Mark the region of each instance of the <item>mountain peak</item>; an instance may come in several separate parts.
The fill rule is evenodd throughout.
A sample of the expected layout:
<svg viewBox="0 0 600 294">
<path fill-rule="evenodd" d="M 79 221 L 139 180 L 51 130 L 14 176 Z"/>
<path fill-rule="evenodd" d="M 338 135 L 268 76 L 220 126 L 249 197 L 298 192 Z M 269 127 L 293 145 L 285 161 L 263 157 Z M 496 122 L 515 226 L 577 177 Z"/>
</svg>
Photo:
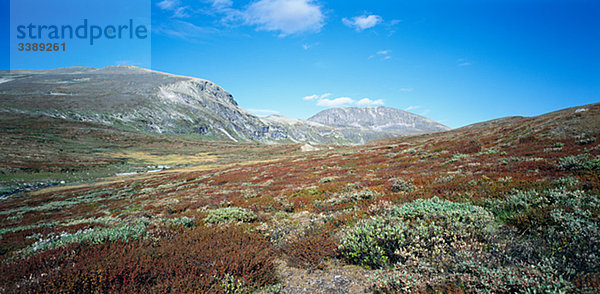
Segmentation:
<svg viewBox="0 0 600 294">
<path fill-rule="evenodd" d="M 427 133 L 445 131 L 451 129 L 446 126 L 436 122 L 428 118 L 402 110 L 383 106 L 377 106 L 373 107 L 358 107 L 332 108 L 324 110 L 320 112 L 308 119 L 310 121 L 332 126 L 341 127 L 354 127 L 394 133 L 401 135 Z"/>
</svg>

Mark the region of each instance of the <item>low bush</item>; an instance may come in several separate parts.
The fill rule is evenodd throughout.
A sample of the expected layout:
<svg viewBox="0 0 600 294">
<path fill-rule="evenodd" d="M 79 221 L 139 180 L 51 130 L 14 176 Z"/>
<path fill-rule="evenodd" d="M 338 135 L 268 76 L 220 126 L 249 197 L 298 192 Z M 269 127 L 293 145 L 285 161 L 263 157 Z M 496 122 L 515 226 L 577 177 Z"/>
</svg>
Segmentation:
<svg viewBox="0 0 600 294">
<path fill-rule="evenodd" d="M 580 140 L 576 141 L 576 144 L 581 145 L 585 145 L 593 143 L 597 140 L 596 139 L 595 137 L 591 137 L 589 138 L 584 138 Z"/>
<path fill-rule="evenodd" d="M 472 252 L 462 252 L 454 259 L 456 263 L 449 267 L 440 267 L 437 263 L 425 260 L 417 260 L 407 264 L 400 264 L 391 270 L 377 270 L 371 278 L 370 290 L 376 293 L 421 293 L 426 292 L 447 293 L 576 293 L 577 289 L 569 282 L 560 277 L 556 277 L 552 272 L 551 267 L 544 263 L 529 266 L 525 264 L 505 265 L 498 264 L 496 259 L 481 260 L 481 256 L 474 256 Z"/>
<path fill-rule="evenodd" d="M 517 292 L 550 293 L 594 292 L 593 290 L 575 287 L 574 282 L 582 279 L 590 284 L 589 278 L 599 271 L 597 222 L 599 210 L 599 200 L 578 191 L 567 191 L 563 189 L 549 191 L 541 197 L 534 193 L 516 193 L 507 199 L 488 201 L 490 210 L 468 203 L 456 203 L 435 198 L 427 200 L 420 199 L 401 206 L 396 206 L 380 215 L 369 218 L 346 230 L 338 247 L 341 256 L 351 263 L 377 269 L 372 277 L 371 290 L 377 293 L 419 292 L 486 293 L 513 293 Z"/>
<path fill-rule="evenodd" d="M 596 273 L 600 271 L 600 200 L 597 196 L 589 195 L 582 191 L 570 191 L 563 187 L 558 189 L 547 190 L 540 193 L 534 191 L 526 192 L 517 192 L 503 200 L 499 200 L 489 203 L 490 209 L 504 222 L 518 229 L 522 234 L 540 241 L 548 256 L 554 259 L 559 264 L 557 268 L 564 274 L 571 275 L 585 273 Z"/>
<path fill-rule="evenodd" d="M 570 156 L 563 157 L 559 159 L 556 165 L 558 169 L 566 171 L 585 170 L 592 170 L 596 171 L 600 170 L 600 159 L 596 158 L 590 159 L 587 155 L 583 154 L 578 155 Z"/>
<path fill-rule="evenodd" d="M 0 264 L 0 291 L 10 293 L 32 292 L 37 293 L 105 293 L 109 292 L 130 293 L 229 293 L 235 287 L 235 293 L 241 293 L 276 283 L 275 270 L 273 262 L 274 251 L 270 243 L 257 233 L 249 233 L 243 228 L 232 226 L 226 228 L 198 226 L 191 229 L 180 227 L 170 232 L 165 232 L 160 240 L 140 240 L 128 242 L 119 241 L 93 245 L 83 243 L 50 250 L 23 259 Z"/>
<path fill-rule="evenodd" d="M 580 183 L 578 179 L 574 177 L 562 177 L 557 179 L 553 182 L 558 186 L 561 187 L 565 187 L 569 188 L 572 187 L 576 187 L 580 185 Z"/>
<path fill-rule="evenodd" d="M 360 223 L 346 232 L 339 246 L 340 254 L 350 262 L 372 268 L 385 268 L 399 262 L 414 258 L 430 257 L 434 255 L 447 254 L 478 244 L 495 226 L 493 215 L 482 208 L 467 203 L 463 204 L 434 198 L 427 200 L 420 199 L 408 204 L 396 207 L 387 213 L 381 216 L 372 217 Z"/>
<path fill-rule="evenodd" d="M 221 208 L 209 210 L 206 218 L 204 218 L 204 222 L 210 224 L 214 224 L 236 222 L 252 222 L 257 219 L 257 215 L 253 211 L 238 207 L 229 207 L 225 208 Z"/>
<path fill-rule="evenodd" d="M 450 163 L 454 162 L 461 161 L 464 159 L 469 158 L 469 156 L 468 154 L 456 153 L 458 154 L 454 154 L 452 158 L 448 161 L 445 163 Z"/>
<path fill-rule="evenodd" d="M 99 228 L 89 228 L 72 233 L 63 232 L 59 234 L 51 234 L 42 238 L 33 244 L 32 246 L 25 249 L 21 252 L 24 255 L 29 255 L 36 252 L 65 246 L 74 243 L 79 243 L 98 244 L 106 242 L 113 242 L 118 240 L 125 241 L 132 239 L 138 239 L 146 236 L 149 223 L 148 219 L 142 219 L 133 224 L 123 224 L 115 227 Z"/>
<path fill-rule="evenodd" d="M 415 190 L 416 190 L 416 186 L 410 181 L 406 181 L 401 179 L 392 179 L 392 184 L 391 188 L 392 192 L 411 192 Z"/>
<path fill-rule="evenodd" d="M 318 226 L 312 226 L 304 230 L 305 231 L 282 246 L 281 250 L 288 262 L 288 264 L 295 267 L 311 269 L 323 269 L 327 260 L 337 256 L 337 240 L 334 239 L 332 227 L 325 225 L 320 225 Z"/>
</svg>

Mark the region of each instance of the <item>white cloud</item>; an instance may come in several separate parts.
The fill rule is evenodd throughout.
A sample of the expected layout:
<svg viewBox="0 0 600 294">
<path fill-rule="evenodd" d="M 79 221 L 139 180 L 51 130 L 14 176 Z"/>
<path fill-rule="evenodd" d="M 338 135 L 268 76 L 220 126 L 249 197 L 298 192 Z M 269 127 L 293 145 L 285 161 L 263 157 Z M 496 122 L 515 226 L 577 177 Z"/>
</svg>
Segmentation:
<svg viewBox="0 0 600 294">
<path fill-rule="evenodd" d="M 164 10 L 173 10 L 181 4 L 182 3 L 178 0 L 164 0 L 158 3 L 157 4 L 158 7 Z"/>
<path fill-rule="evenodd" d="M 190 15 L 188 12 L 188 8 L 186 7 L 179 7 L 176 9 L 175 10 L 173 14 L 173 17 L 178 18 L 186 18 L 190 16 Z"/>
<path fill-rule="evenodd" d="M 310 43 L 312 44 L 306 43 L 302 44 L 302 48 L 305 50 L 308 50 L 314 47 L 319 45 L 318 41 L 317 43 Z"/>
<path fill-rule="evenodd" d="M 303 97 L 303 100 L 308 100 L 323 99 L 328 97 L 331 96 L 331 93 L 326 93 L 324 94 L 318 95 L 316 94 L 308 96 Z"/>
<path fill-rule="evenodd" d="M 469 66 L 473 64 L 473 63 L 466 60 L 467 59 L 462 58 L 460 59 L 458 59 L 457 62 L 458 64 L 456 65 L 460 67 Z"/>
<path fill-rule="evenodd" d="M 275 110 L 265 109 L 246 109 L 249 111 L 258 115 L 264 115 L 279 114 L 280 112 Z"/>
<path fill-rule="evenodd" d="M 368 98 L 364 98 L 357 101 L 349 97 L 341 97 L 333 99 L 328 99 L 331 95 L 329 92 L 324 94 L 318 95 L 317 94 L 304 97 L 303 96 L 303 100 L 311 101 L 315 100 L 317 106 L 332 107 L 346 106 L 355 105 L 361 106 L 372 105 L 383 105 L 384 103 L 382 99 L 372 100 Z"/>
<path fill-rule="evenodd" d="M 212 0 L 212 6 L 217 9 L 222 9 L 231 7 L 233 5 L 233 1 L 229 0 Z"/>
<path fill-rule="evenodd" d="M 171 37 L 179 38 L 188 41 L 195 41 L 204 37 L 217 33 L 218 31 L 217 29 L 210 27 L 203 27 L 197 26 L 189 22 L 178 20 L 174 20 L 156 27 L 153 27 L 153 31 L 157 33 Z"/>
<path fill-rule="evenodd" d="M 200 0 L 205 7 L 201 8 L 184 5 L 181 0 L 162 0 L 156 4 L 160 9 L 172 13 L 172 18 L 186 18 L 199 13 L 218 18 L 220 23 L 225 26 L 232 27 L 236 27 L 242 25 L 254 26 L 259 30 L 279 32 L 280 38 L 287 35 L 311 32 L 319 32 L 325 22 L 325 17 L 321 6 L 314 0 L 255 0 L 243 9 L 234 8 L 234 2 L 231 0 Z M 305 51 L 316 44 L 307 44 L 304 47 Z M 163 26 L 173 26 L 169 24 L 163 24 Z"/>
<path fill-rule="evenodd" d="M 407 111 L 409 111 L 423 108 L 423 106 L 417 105 L 413 106 L 410 106 L 405 109 Z"/>
<path fill-rule="evenodd" d="M 319 32 L 324 24 L 324 15 L 321 10 L 321 7 L 312 0 L 260 0 L 253 3 L 242 13 L 246 24 L 257 26 L 258 30 L 275 31 L 280 32 L 280 36 L 306 32 Z"/>
<path fill-rule="evenodd" d="M 357 102 L 357 105 L 383 105 L 384 103 L 382 99 L 372 100 L 368 98 L 363 98 Z"/>
<path fill-rule="evenodd" d="M 369 56 L 369 59 L 372 59 L 376 57 L 376 56 L 380 56 L 382 60 L 389 60 L 392 58 L 390 54 L 391 54 L 392 50 L 381 50 L 376 52 L 376 55 L 373 55 Z"/>
<path fill-rule="evenodd" d="M 189 9 L 190 11 L 190 7 L 181 5 L 181 1 L 177 0 L 164 0 L 158 3 L 157 2 L 157 6 L 163 10 L 172 12 L 173 13 L 172 17 L 177 18 L 186 18 L 190 16 Z"/>
<path fill-rule="evenodd" d="M 363 30 L 371 28 L 377 25 L 383 21 L 382 17 L 377 15 L 363 15 L 361 16 L 354 17 L 351 19 L 343 18 L 342 21 L 346 26 L 355 28 L 356 31 L 363 31 Z"/>
<path fill-rule="evenodd" d="M 317 102 L 317 105 L 320 106 L 331 107 L 335 107 L 354 103 L 356 102 L 352 99 L 348 97 L 339 97 L 341 98 L 331 99 L 322 99 Z"/>
</svg>

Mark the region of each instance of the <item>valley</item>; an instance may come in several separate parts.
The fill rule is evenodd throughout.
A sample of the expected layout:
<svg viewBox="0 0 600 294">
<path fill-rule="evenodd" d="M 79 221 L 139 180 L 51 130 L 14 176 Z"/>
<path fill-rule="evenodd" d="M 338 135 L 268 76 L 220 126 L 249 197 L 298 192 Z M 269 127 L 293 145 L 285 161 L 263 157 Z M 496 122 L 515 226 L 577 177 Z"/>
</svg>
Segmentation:
<svg viewBox="0 0 600 294">
<path fill-rule="evenodd" d="M 4 196 L 0 202 L 0 255 L 0 292 L 149 292 L 282 293 L 435 292 L 510 292 L 528 289 L 591 293 L 597 291 L 600 279 L 596 253 L 600 245 L 598 223 L 600 208 L 600 104 L 591 104 L 534 117 L 509 117 L 443 132 L 377 140 L 360 145 L 315 144 L 315 151 L 301 151 L 305 143 L 267 144 L 256 142 L 208 141 L 204 139 L 131 129 L 31 113 L 2 113 L 1 178 Z"/>
</svg>

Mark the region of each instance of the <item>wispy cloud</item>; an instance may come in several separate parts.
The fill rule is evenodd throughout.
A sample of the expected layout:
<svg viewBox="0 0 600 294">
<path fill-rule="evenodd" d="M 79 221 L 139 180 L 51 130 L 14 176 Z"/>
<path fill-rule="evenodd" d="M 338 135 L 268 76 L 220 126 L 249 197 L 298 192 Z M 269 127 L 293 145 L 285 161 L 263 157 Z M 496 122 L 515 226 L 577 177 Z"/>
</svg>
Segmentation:
<svg viewBox="0 0 600 294">
<path fill-rule="evenodd" d="M 178 0 L 164 0 L 162 1 L 157 3 L 157 6 L 162 9 L 165 10 L 172 10 L 181 5 L 181 2 Z"/>
<path fill-rule="evenodd" d="M 233 1 L 229 0 L 212 0 L 211 3 L 212 7 L 216 8 L 217 9 L 225 9 L 230 7 L 233 5 Z"/>
<path fill-rule="evenodd" d="M 343 18 L 342 21 L 346 26 L 353 28 L 358 32 L 374 27 L 379 24 L 383 21 L 382 17 L 378 15 L 362 15 L 360 16 L 352 17 L 351 19 Z"/>
<path fill-rule="evenodd" d="M 457 66 L 461 67 L 468 66 L 472 65 L 473 63 L 466 60 L 467 59 L 462 58 L 457 60 Z"/>
<path fill-rule="evenodd" d="M 246 24 L 256 26 L 258 30 L 262 30 L 279 32 L 281 37 L 288 35 L 309 32 L 319 32 L 324 24 L 325 17 L 320 6 L 312 0 L 260 0 L 251 4 L 242 14 Z"/>
<path fill-rule="evenodd" d="M 217 28 L 209 27 L 203 27 L 192 24 L 192 23 L 180 20 L 175 20 L 153 27 L 153 31 L 159 34 L 165 35 L 170 37 L 179 38 L 188 41 L 196 41 L 210 35 L 212 35 L 218 32 Z"/>
<path fill-rule="evenodd" d="M 180 0 L 164 0 L 162 1 L 157 3 L 156 5 L 161 9 L 172 13 L 172 17 L 177 18 L 185 18 L 190 17 L 191 12 L 189 6 L 183 6 Z"/>
<path fill-rule="evenodd" d="M 316 94 L 303 97 L 303 100 L 308 100 L 323 99 L 331 96 L 333 94 L 329 93 L 324 93 L 326 94 L 322 94 L 318 95 Z"/>
<path fill-rule="evenodd" d="M 390 54 L 391 54 L 392 50 L 379 50 L 381 51 L 377 51 L 375 55 L 373 55 L 369 56 L 369 59 L 372 59 L 376 57 L 376 56 L 380 56 L 382 60 L 389 60 L 392 58 Z"/>
<path fill-rule="evenodd" d="M 403 92 L 411 92 L 415 89 L 411 88 L 401 88 L 400 91 Z"/>
<path fill-rule="evenodd" d="M 265 109 L 246 109 L 250 112 L 256 114 L 260 116 L 261 115 L 266 115 L 279 114 L 280 112 L 275 110 Z"/>
<path fill-rule="evenodd" d="M 360 100 L 356 103 L 356 104 L 360 106 L 367 105 L 383 105 L 384 103 L 382 99 L 372 100 L 368 98 L 364 98 Z"/>
<path fill-rule="evenodd" d="M 389 37 L 395 34 L 397 29 L 398 24 L 399 24 L 403 21 L 399 19 L 394 19 L 384 24 L 386 29 L 388 33 L 387 36 Z"/>
<path fill-rule="evenodd" d="M 402 20 L 396 19 L 393 20 L 389 22 L 389 26 L 394 26 L 402 22 Z"/>
<path fill-rule="evenodd" d="M 373 100 L 369 98 L 363 98 L 358 101 L 352 98 L 348 97 L 341 97 L 333 99 L 328 99 L 331 95 L 329 92 L 324 94 L 316 94 L 308 96 L 303 97 L 303 100 L 312 101 L 316 101 L 316 106 L 333 107 L 348 106 L 355 105 L 359 106 L 378 105 L 384 105 L 384 100 L 380 99 Z"/>
<path fill-rule="evenodd" d="M 304 50 L 308 50 L 319 45 L 319 43 L 317 42 L 315 43 L 304 43 L 301 45 Z"/>
</svg>

